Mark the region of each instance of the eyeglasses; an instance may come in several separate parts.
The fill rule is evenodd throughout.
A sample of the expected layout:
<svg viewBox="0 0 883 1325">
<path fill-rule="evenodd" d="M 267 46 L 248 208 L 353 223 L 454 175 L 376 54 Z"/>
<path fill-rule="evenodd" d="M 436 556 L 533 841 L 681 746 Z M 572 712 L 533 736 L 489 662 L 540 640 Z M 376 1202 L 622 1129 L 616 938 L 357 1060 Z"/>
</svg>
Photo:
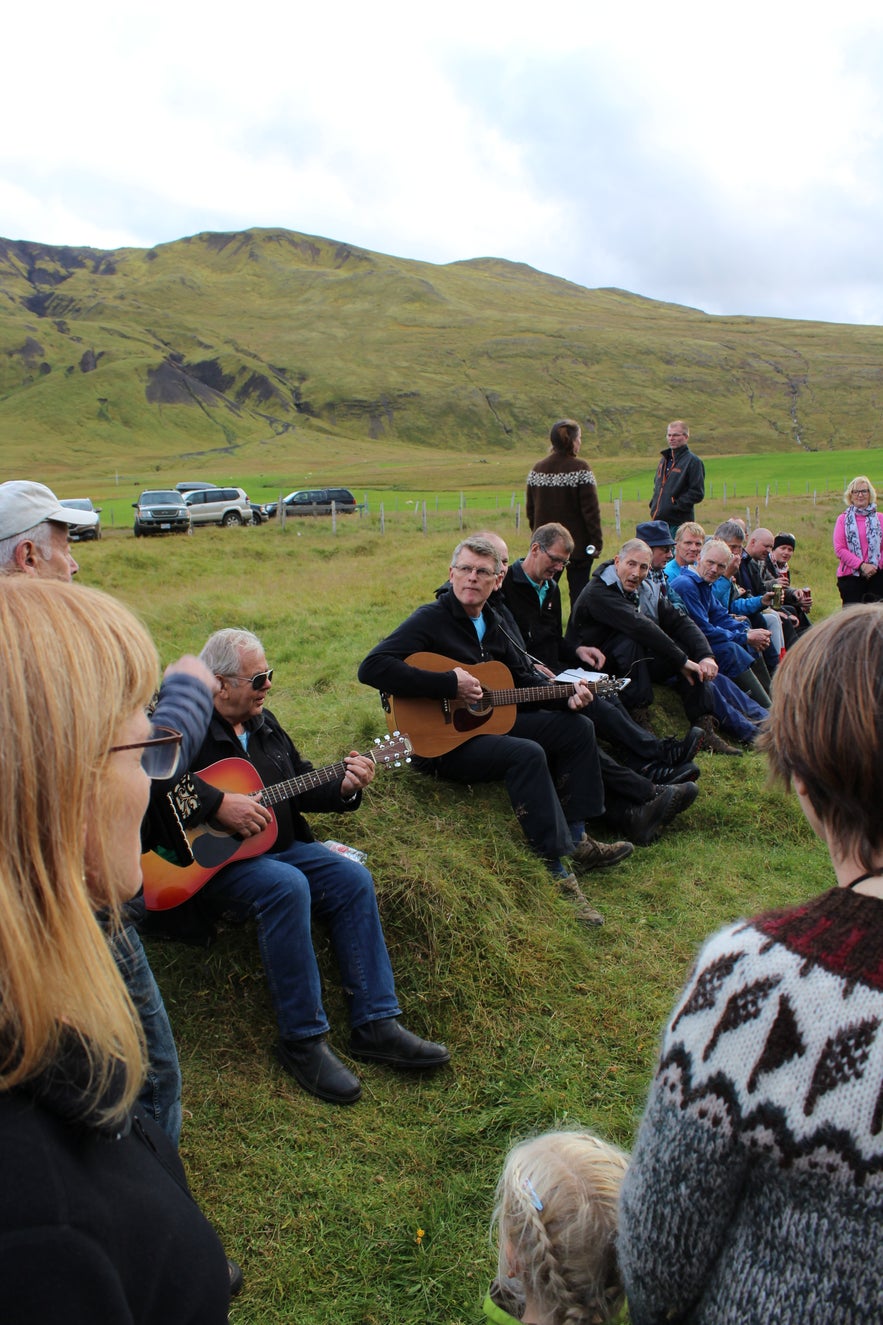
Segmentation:
<svg viewBox="0 0 883 1325">
<path fill-rule="evenodd" d="M 234 676 L 226 679 L 234 680 L 239 684 L 250 683 L 251 687 L 254 691 L 260 691 L 264 686 L 272 681 L 275 669 L 271 668 L 265 671 L 257 673 L 250 677 L 240 676 Z"/>
<path fill-rule="evenodd" d="M 870 495 L 870 489 L 866 488 L 856 488 L 852 489 L 852 496 L 861 495 Z"/>
<path fill-rule="evenodd" d="M 546 557 L 552 565 L 562 569 L 566 568 L 569 563 L 569 555 L 564 557 L 556 556 L 545 549 L 541 549 Z"/>
<path fill-rule="evenodd" d="M 474 575 L 481 580 L 496 579 L 498 572 L 485 567 L 477 567 L 470 565 L 463 565 L 453 564 L 451 569 L 467 576 Z"/>
<path fill-rule="evenodd" d="M 141 767 L 150 779 L 161 780 L 169 778 L 176 772 L 179 759 L 182 734 L 171 728 L 151 724 L 150 729 L 151 733 L 150 737 L 142 741 L 110 748 L 109 753 L 120 752 L 135 749 L 141 749 Z"/>
</svg>

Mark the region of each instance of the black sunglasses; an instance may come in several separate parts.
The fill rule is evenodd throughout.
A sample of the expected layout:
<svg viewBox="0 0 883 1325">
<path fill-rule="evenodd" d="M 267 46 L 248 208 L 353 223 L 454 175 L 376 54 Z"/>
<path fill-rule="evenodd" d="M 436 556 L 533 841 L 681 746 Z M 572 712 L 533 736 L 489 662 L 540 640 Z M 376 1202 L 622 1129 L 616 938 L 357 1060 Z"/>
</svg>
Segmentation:
<svg viewBox="0 0 883 1325">
<path fill-rule="evenodd" d="M 250 683 L 251 687 L 254 691 L 260 691 L 268 683 L 272 682 L 275 669 L 271 668 L 265 671 L 257 673 L 250 677 L 236 676 L 229 679 L 235 679 L 239 684 Z"/>
</svg>

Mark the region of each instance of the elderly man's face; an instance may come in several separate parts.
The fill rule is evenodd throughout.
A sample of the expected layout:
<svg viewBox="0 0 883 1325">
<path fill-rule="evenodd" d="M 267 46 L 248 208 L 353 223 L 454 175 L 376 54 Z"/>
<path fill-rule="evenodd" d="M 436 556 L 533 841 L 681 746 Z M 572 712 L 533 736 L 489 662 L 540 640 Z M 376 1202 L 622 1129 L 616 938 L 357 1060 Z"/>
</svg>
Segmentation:
<svg viewBox="0 0 883 1325">
<path fill-rule="evenodd" d="M 732 559 L 727 552 L 713 548 L 703 552 L 697 564 L 696 569 L 703 580 L 707 583 L 712 584 L 727 573 Z"/>
<path fill-rule="evenodd" d="M 78 564 L 71 554 L 68 529 L 65 525 L 46 522 L 50 533 L 49 553 L 47 557 L 37 545 L 31 545 L 32 553 L 23 569 L 39 577 L 69 582 L 78 571 Z"/>
<path fill-rule="evenodd" d="M 670 426 L 667 430 L 667 443 L 673 449 L 678 449 L 687 445 L 688 441 L 688 434 L 675 425 L 674 429 Z"/>
<path fill-rule="evenodd" d="M 651 547 L 651 567 L 655 570 L 662 570 L 671 558 L 673 551 L 673 545 Z"/>
<path fill-rule="evenodd" d="M 630 593 L 638 590 L 648 574 L 650 567 L 650 559 L 649 550 L 641 549 L 618 555 L 614 558 L 614 564 L 617 575 L 625 591 Z"/>
<path fill-rule="evenodd" d="M 749 556 L 760 561 L 773 549 L 773 534 L 765 530 L 756 530 L 749 538 L 746 548 Z"/>
</svg>

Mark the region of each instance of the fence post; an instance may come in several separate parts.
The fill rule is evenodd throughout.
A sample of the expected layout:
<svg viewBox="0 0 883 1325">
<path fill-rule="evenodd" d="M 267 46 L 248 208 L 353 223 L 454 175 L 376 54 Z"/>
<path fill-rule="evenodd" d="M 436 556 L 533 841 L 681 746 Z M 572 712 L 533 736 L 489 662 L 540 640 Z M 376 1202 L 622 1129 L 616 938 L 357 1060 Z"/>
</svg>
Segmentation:
<svg viewBox="0 0 883 1325">
<path fill-rule="evenodd" d="M 332 500 L 331 505 L 332 529 L 333 535 L 336 535 L 337 529 L 337 505 L 336 501 Z"/>
<path fill-rule="evenodd" d="M 621 534 L 621 498 L 614 500 L 614 508 L 615 528 L 618 539 Z"/>
<path fill-rule="evenodd" d="M 770 491 L 770 486 L 771 485 L 767 484 L 765 494 L 765 506 L 769 507 Z"/>
<path fill-rule="evenodd" d="M 514 510 L 514 524 L 516 533 L 520 528 L 521 510 L 520 503 L 516 503 Z"/>
<path fill-rule="evenodd" d="M 380 505 L 379 517 L 380 533 L 385 534 L 385 509 L 384 504 L 382 501 Z"/>
<path fill-rule="evenodd" d="M 727 485 L 725 481 L 723 487 L 723 504 L 725 508 L 727 504 Z"/>
</svg>

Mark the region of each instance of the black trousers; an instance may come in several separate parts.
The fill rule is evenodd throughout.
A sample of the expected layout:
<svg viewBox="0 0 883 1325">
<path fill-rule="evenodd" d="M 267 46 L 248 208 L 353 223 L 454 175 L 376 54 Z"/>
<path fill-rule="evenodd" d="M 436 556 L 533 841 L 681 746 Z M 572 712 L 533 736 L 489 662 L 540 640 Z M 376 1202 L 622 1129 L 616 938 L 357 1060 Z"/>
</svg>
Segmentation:
<svg viewBox="0 0 883 1325">
<path fill-rule="evenodd" d="M 519 713 L 511 731 L 505 735 L 480 735 L 436 759 L 414 758 L 415 768 L 461 784 L 504 781 L 515 814 L 533 851 L 546 860 L 570 855 L 574 846 L 571 827 L 604 814 L 605 802 L 599 754 L 592 724 L 571 711 L 537 710 Z"/>
<path fill-rule="evenodd" d="M 625 635 L 618 635 L 605 642 L 606 663 L 619 676 L 629 676 L 632 683 L 621 692 L 620 698 L 627 709 L 648 707 L 653 701 L 653 683 L 665 683 L 672 682 L 682 702 L 686 716 L 692 724 L 705 715 L 713 713 L 713 702 L 707 687 L 697 680 L 692 686 L 681 673 L 672 674 L 667 664 L 653 657 L 648 658 L 646 649 L 637 641 Z"/>
</svg>

